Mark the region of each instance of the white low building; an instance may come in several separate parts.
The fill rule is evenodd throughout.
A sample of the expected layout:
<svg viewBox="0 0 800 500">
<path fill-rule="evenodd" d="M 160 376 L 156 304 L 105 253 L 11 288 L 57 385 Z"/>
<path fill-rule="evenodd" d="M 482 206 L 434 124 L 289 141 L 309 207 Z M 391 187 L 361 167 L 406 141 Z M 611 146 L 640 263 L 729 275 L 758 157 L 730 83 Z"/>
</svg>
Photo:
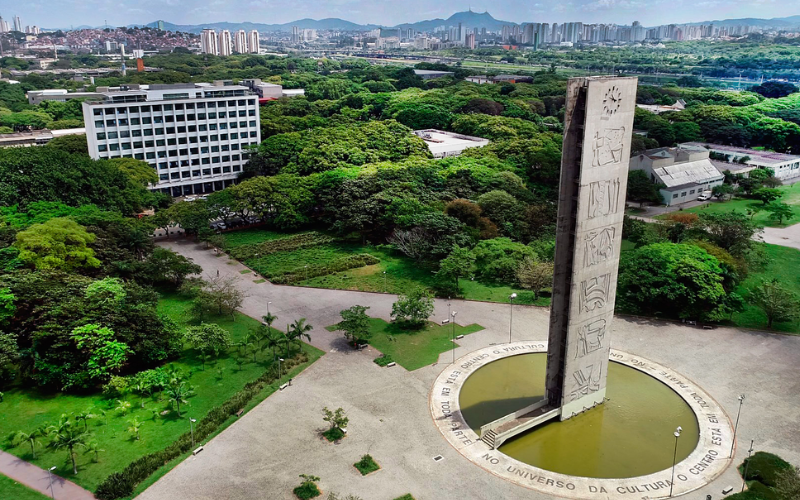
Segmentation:
<svg viewBox="0 0 800 500">
<path fill-rule="evenodd" d="M 692 147 L 678 147 L 676 148 L 660 148 L 649 150 L 631 158 L 629 165 L 630 170 L 643 170 L 653 182 L 665 186 L 659 190 L 666 205 L 675 205 L 695 200 L 705 191 L 723 183 L 724 177 L 711 161 L 709 157 L 709 151 L 704 148 Z"/>
<path fill-rule="evenodd" d="M 438 159 L 441 158 L 459 156 L 466 149 L 476 147 L 482 147 L 489 144 L 489 140 L 482 138 L 470 136 L 432 129 L 414 131 L 414 134 L 423 139 L 434 157 Z"/>
<path fill-rule="evenodd" d="M 770 168 L 774 173 L 775 177 L 782 180 L 794 178 L 800 176 L 800 156 L 791 155 L 787 154 L 715 144 L 696 142 L 685 143 L 680 145 L 682 147 L 689 147 L 702 148 L 716 154 L 725 156 L 724 160 L 730 163 L 740 163 L 762 169 Z"/>
</svg>

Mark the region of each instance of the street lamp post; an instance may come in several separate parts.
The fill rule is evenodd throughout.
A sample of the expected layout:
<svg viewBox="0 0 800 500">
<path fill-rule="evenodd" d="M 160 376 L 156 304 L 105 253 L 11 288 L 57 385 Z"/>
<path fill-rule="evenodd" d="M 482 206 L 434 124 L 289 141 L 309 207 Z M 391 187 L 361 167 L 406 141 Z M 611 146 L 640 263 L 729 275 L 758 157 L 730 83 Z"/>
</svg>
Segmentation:
<svg viewBox="0 0 800 500">
<path fill-rule="evenodd" d="M 745 463 L 745 468 L 744 472 L 743 477 L 741 492 L 743 492 L 745 487 L 746 479 L 748 472 L 749 463 L 751 455 L 754 450 L 753 446 L 754 440 L 751 440 L 751 444 L 749 449 L 748 452 L 748 459 Z"/>
<path fill-rule="evenodd" d="M 510 302 L 510 313 L 509 334 L 509 343 L 511 343 L 512 339 L 512 335 L 513 313 L 513 300 L 517 297 L 517 293 L 513 293 L 509 296 Z"/>
<path fill-rule="evenodd" d="M 741 411 L 742 406 L 746 395 L 742 394 L 738 396 L 739 406 L 737 413 L 737 417 L 734 430 L 730 453 L 729 458 L 732 458 L 732 456 L 735 444 L 738 427 L 739 419 Z"/>
<path fill-rule="evenodd" d="M 53 500 L 55 500 L 53 485 L 52 471 L 56 469 L 56 465 L 48 469 L 49 480 L 49 484 L 51 491 L 51 496 Z"/>
<path fill-rule="evenodd" d="M 451 313 L 452 335 L 452 354 L 453 364 L 455 361 L 455 318 L 457 313 L 458 312 L 454 311 Z"/>
<path fill-rule="evenodd" d="M 384 285 L 384 293 L 388 292 L 387 291 L 387 280 L 386 271 L 383 271 Z"/>
<path fill-rule="evenodd" d="M 195 443 L 193 428 L 193 425 L 196 421 L 197 420 L 193 418 L 189 418 L 190 423 L 190 427 L 192 443 L 192 446 L 194 449 Z"/>
<path fill-rule="evenodd" d="M 267 310 L 269 316 L 270 314 L 270 307 L 269 307 L 272 302 L 270 301 L 268 301 L 267 306 Z"/>
<path fill-rule="evenodd" d="M 672 479 L 670 483 L 670 491 L 669 496 L 672 497 L 673 491 L 673 487 L 675 474 L 675 470 L 677 455 L 678 438 L 680 437 L 683 428 L 679 426 L 673 434 L 675 438 L 675 444 L 673 458 L 672 475 Z"/>
<path fill-rule="evenodd" d="M 282 367 L 281 363 L 285 360 L 282 358 L 278 358 L 279 366 L 279 379 L 282 378 Z"/>
</svg>

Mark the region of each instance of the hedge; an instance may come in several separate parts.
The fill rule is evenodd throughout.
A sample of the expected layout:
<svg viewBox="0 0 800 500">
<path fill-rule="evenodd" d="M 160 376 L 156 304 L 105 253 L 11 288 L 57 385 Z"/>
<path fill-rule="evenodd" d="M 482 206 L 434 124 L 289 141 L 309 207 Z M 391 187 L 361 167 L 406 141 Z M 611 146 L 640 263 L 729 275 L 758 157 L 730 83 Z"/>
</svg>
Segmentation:
<svg viewBox="0 0 800 500">
<path fill-rule="evenodd" d="M 280 252 L 289 251 L 326 244 L 335 241 L 335 238 L 318 232 L 308 232 L 294 235 L 284 238 L 239 246 L 229 250 L 230 256 L 239 261 L 253 258 L 257 255 L 262 256 Z"/>
<path fill-rule="evenodd" d="M 101 500 L 113 500 L 131 495 L 137 485 L 170 461 L 192 450 L 192 442 L 191 433 L 184 433 L 174 442 L 162 450 L 144 456 L 130 463 L 126 468 L 107 477 L 98 487 L 95 493 L 95 497 Z M 196 442 L 200 442 L 216 431 L 226 420 L 248 404 L 252 399 L 266 387 L 276 381 L 277 377 L 269 372 L 265 372 L 258 378 L 245 384 L 244 388 L 233 395 L 220 406 L 212 408 L 196 425 L 194 430 Z M 307 353 L 301 352 L 292 358 L 285 361 L 283 365 L 287 372 L 296 366 L 308 361 Z"/>
<path fill-rule="evenodd" d="M 371 254 L 357 254 L 336 259 L 327 264 L 321 265 L 315 265 L 302 268 L 297 268 L 281 275 L 272 275 L 267 277 L 273 284 L 283 284 L 290 285 L 308 279 L 316 277 L 323 276 L 351 269 L 378 264 L 381 260 Z"/>
</svg>

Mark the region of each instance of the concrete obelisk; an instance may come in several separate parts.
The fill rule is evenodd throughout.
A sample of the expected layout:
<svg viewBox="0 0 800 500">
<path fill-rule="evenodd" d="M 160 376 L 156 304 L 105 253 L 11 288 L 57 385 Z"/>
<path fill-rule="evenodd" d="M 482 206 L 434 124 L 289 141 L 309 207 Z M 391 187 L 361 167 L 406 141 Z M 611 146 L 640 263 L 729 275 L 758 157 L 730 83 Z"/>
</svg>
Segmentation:
<svg viewBox="0 0 800 500">
<path fill-rule="evenodd" d="M 547 366 L 546 388 L 549 405 L 560 409 L 562 421 L 604 402 L 609 359 L 611 324 L 613 317 L 627 183 L 628 165 L 636 99 L 637 78 L 591 77 L 571 79 L 568 84 L 557 225 L 556 252 Z"/>
</svg>

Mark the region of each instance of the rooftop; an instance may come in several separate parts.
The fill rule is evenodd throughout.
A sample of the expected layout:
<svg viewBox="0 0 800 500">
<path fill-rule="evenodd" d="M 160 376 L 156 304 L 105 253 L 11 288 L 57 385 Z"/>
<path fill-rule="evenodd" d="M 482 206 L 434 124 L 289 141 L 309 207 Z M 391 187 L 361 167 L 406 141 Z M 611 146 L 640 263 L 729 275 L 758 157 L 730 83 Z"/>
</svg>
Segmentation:
<svg viewBox="0 0 800 500">
<path fill-rule="evenodd" d="M 707 143 L 695 142 L 681 144 L 680 146 L 684 146 L 701 147 L 715 151 L 728 152 L 749 157 L 758 163 L 769 164 L 777 164 L 792 161 L 800 160 L 800 156 L 797 156 L 769 151 L 764 151 L 738 147 Z"/>
<path fill-rule="evenodd" d="M 476 147 L 483 146 L 489 143 L 488 139 L 464 135 L 434 129 L 414 130 L 414 134 L 423 139 L 428 146 L 432 154 L 436 155 L 442 153 L 465 149 L 469 147 Z"/>
<path fill-rule="evenodd" d="M 659 177 L 661 182 L 669 188 L 696 183 L 701 183 L 722 178 L 723 176 L 710 161 L 708 158 L 702 160 L 677 163 L 664 167 L 653 169 L 653 172 Z"/>
</svg>

